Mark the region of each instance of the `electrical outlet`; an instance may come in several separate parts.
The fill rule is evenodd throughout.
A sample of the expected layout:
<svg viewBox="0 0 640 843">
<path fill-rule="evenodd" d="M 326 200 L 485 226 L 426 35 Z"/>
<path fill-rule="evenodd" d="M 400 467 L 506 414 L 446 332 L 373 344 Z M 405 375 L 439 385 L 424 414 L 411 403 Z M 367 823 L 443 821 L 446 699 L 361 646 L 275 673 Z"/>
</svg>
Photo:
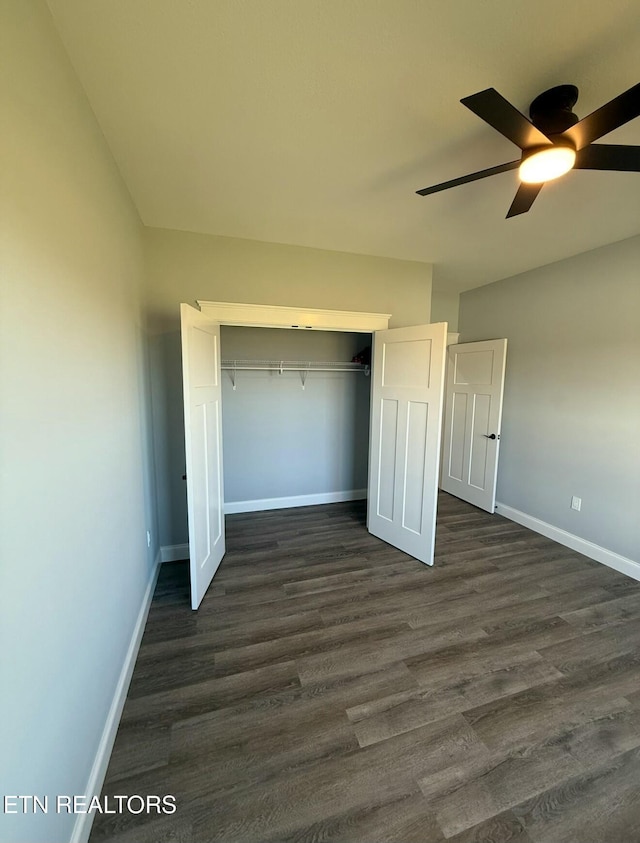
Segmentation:
<svg viewBox="0 0 640 843">
<path fill-rule="evenodd" d="M 581 505 L 582 501 L 580 497 L 573 496 L 571 500 L 571 509 L 575 510 L 576 511 L 580 511 L 581 509 Z"/>
<path fill-rule="evenodd" d="M 149 548 L 151 544 L 151 536 L 150 531 L 148 531 L 146 532 L 147 540 L 147 547 Z"/>
</svg>

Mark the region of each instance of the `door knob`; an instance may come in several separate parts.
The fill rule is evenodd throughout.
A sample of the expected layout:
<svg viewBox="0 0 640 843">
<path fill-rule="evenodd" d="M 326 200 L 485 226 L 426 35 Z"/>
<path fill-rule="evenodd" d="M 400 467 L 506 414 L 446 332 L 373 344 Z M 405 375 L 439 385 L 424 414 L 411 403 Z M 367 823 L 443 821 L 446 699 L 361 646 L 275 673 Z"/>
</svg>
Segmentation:
<svg viewBox="0 0 640 843">
<path fill-rule="evenodd" d="M 495 440 L 498 438 L 500 438 L 493 433 L 489 435 L 485 434 L 484 433 L 485 438 L 492 439 L 490 440 Z"/>
</svg>

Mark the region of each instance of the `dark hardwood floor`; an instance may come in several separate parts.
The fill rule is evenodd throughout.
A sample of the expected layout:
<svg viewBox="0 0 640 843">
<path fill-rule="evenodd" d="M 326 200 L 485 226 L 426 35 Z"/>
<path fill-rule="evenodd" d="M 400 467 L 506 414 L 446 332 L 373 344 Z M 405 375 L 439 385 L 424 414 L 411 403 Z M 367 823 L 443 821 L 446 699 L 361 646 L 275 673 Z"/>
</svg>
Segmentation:
<svg viewBox="0 0 640 843">
<path fill-rule="evenodd" d="M 183 562 L 163 565 L 102 795 L 175 795 L 178 809 L 171 815 L 97 815 L 91 838 L 92 843 L 266 843 L 277 840 L 292 843 L 473 843 L 633 843 L 640 839 L 640 584 L 503 518 L 486 514 L 450 496 L 440 495 L 435 566 L 430 569 L 366 533 L 363 502 L 227 517 L 227 554 L 198 613 L 188 607 L 188 568 Z"/>
</svg>

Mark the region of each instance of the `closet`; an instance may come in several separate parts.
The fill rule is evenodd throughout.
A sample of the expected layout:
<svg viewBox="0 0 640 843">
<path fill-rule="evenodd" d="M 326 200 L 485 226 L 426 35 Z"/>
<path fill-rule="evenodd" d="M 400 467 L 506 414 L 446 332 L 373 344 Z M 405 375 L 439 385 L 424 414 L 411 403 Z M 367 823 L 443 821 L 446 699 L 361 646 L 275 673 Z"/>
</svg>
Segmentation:
<svg viewBox="0 0 640 843">
<path fill-rule="evenodd" d="M 227 326 L 222 325 L 220 333 L 225 513 L 243 512 L 366 498 L 370 400 L 370 366 L 353 359 L 363 352 L 370 364 L 371 334 Z"/>
<path fill-rule="evenodd" d="M 225 511 L 239 511 L 305 505 L 366 495 L 368 532 L 431 566 L 433 559 L 447 323 L 428 324 L 388 329 L 389 314 L 301 309 L 260 305 L 200 302 L 200 310 L 182 303 L 181 322 L 191 593 L 192 608 L 199 605 L 225 553 Z M 370 382 L 365 369 L 348 365 L 366 346 L 362 335 L 373 334 Z M 303 350 L 299 345 L 307 335 L 313 344 Z M 366 412 L 369 387 L 371 394 L 368 417 Z M 238 325 L 250 330 L 232 332 Z"/>
</svg>

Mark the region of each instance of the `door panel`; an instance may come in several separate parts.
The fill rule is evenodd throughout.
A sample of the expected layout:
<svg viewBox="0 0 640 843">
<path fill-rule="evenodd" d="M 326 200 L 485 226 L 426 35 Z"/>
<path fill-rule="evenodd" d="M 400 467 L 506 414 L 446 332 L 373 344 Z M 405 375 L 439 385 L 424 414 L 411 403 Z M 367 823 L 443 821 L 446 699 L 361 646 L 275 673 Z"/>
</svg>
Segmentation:
<svg viewBox="0 0 640 843">
<path fill-rule="evenodd" d="M 220 361 L 219 346 L 220 336 L 219 327 L 190 305 L 181 304 L 181 313 L 187 490 L 191 591 L 192 609 L 198 608 L 225 552 L 223 496 Z"/>
<path fill-rule="evenodd" d="M 447 352 L 447 383 L 445 395 L 445 411 L 441 489 L 490 512 L 494 511 L 502 409 L 507 339 L 451 345 Z"/>
<path fill-rule="evenodd" d="M 451 446 L 447 449 L 448 461 L 449 459 L 448 470 L 449 476 L 457 480 L 462 480 L 463 474 L 463 456 L 464 450 L 463 446 L 464 442 L 466 425 L 468 396 L 464 393 L 454 393 L 452 400 L 452 418 L 450 426 Z"/>
<path fill-rule="evenodd" d="M 403 498 L 404 502 L 402 524 L 404 528 L 419 535 L 422 531 L 424 502 L 426 457 L 426 435 L 428 428 L 428 403 L 411 401 L 408 404 L 406 463 L 405 474 L 405 482 Z"/>
<path fill-rule="evenodd" d="M 381 406 L 380 433 L 380 440 L 378 455 L 378 469 L 380 481 L 378 489 L 377 502 L 377 515 L 392 522 L 395 496 L 396 474 L 396 457 L 398 410 L 398 400 L 382 399 Z"/>
<path fill-rule="evenodd" d="M 456 352 L 454 360 L 454 384 L 459 385 L 486 385 L 492 383 L 494 360 L 494 350 L 484 350 L 482 351 L 468 351 Z M 456 347 L 460 348 L 460 344 Z"/>
<path fill-rule="evenodd" d="M 446 333 L 446 322 L 378 332 L 374 333 L 370 454 L 368 528 L 370 532 L 427 564 L 433 564 L 437 486 L 443 394 Z"/>
</svg>

